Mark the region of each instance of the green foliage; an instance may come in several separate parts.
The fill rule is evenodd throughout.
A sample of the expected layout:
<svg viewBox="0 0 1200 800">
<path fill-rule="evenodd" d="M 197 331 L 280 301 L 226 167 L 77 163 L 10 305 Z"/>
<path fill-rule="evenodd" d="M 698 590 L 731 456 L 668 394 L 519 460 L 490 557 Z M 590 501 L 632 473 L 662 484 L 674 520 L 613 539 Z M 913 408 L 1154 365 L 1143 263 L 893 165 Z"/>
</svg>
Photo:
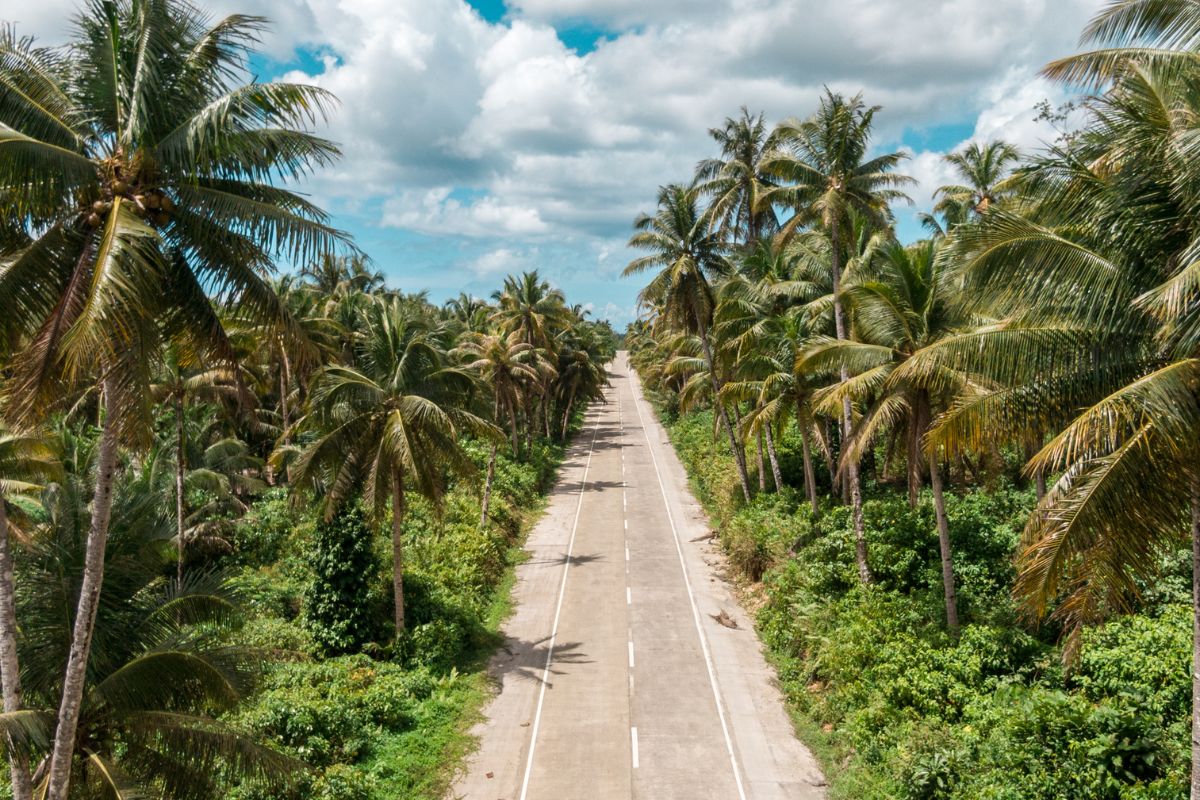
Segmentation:
<svg viewBox="0 0 1200 800">
<path fill-rule="evenodd" d="M 730 492 L 733 463 L 711 432 L 711 414 L 695 412 L 671 423 L 670 433 L 698 493 L 720 525 L 721 539 L 735 568 L 749 579 L 761 578 L 764 601 L 756 620 L 785 692 L 824 754 L 834 797 L 858 800 L 1047 800 L 1070 797 L 1086 800 L 1182 800 L 1186 795 L 1189 755 L 1191 610 L 1182 588 L 1168 582 L 1149 612 L 1120 618 L 1086 633 L 1080 659 L 1072 671 L 1064 673 L 1058 647 L 1018 625 L 1009 590 L 1021 524 L 1033 501 L 1031 493 L 1004 485 L 946 496 L 964 626 L 955 640 L 942 625 L 941 576 L 931 498 L 924 494 L 915 510 L 900 495 L 880 491 L 863 505 L 874 584 L 864 588 L 856 577 L 850 508 L 826 507 L 818 518 L 794 492 L 760 496 L 744 506 Z"/>
<path fill-rule="evenodd" d="M 361 509 L 356 506 L 343 508 L 331 521 L 319 523 L 316 527 L 311 558 L 313 577 L 304 596 L 304 620 L 315 641 L 324 652 L 336 654 L 356 651 L 376 636 L 380 626 L 379 606 L 372 597 L 372 584 L 379 568 L 372 547 L 372 532 Z"/>
</svg>

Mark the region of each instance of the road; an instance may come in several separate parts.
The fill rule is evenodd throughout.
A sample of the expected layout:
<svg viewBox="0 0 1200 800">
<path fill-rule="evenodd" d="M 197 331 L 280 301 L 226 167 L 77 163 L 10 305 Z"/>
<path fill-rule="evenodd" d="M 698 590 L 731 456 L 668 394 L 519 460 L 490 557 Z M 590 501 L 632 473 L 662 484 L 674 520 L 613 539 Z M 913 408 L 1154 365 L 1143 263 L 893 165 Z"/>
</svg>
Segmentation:
<svg viewBox="0 0 1200 800">
<path fill-rule="evenodd" d="M 491 664 L 499 691 L 475 731 L 480 744 L 449 796 L 471 800 L 705 800 L 814 800 L 825 797 L 820 770 L 809 752 L 796 739 L 749 619 L 720 575 L 721 557 L 707 535 L 711 529 L 687 485 L 686 476 L 622 352 L 613 364 L 605 403 L 594 403 L 568 457 L 546 513 L 528 539 L 529 561 L 518 568 L 514 613 L 505 626 L 506 645 Z M 737 623 L 734 629 L 713 619 L 723 611 Z"/>
</svg>

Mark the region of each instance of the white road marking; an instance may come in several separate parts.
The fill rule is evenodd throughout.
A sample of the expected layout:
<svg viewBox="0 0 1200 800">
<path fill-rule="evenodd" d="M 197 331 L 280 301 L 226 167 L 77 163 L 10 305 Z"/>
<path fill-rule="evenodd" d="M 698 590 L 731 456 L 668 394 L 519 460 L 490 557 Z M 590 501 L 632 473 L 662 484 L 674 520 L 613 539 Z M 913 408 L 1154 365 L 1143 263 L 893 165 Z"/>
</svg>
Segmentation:
<svg viewBox="0 0 1200 800">
<path fill-rule="evenodd" d="M 632 641 L 628 641 L 628 654 L 629 666 L 632 670 L 635 666 L 634 645 Z"/>
<path fill-rule="evenodd" d="M 624 522 L 624 527 L 627 532 L 629 527 L 628 523 L 628 519 L 625 519 Z"/>
<path fill-rule="evenodd" d="M 629 549 L 628 546 L 625 546 L 625 559 L 627 563 L 630 559 Z"/>
<path fill-rule="evenodd" d="M 636 727 L 631 727 L 632 768 L 636 769 L 639 768 L 639 756 L 638 735 Z"/>
<path fill-rule="evenodd" d="M 627 599 L 627 605 L 631 605 L 632 602 L 631 589 L 630 587 L 626 587 Z"/>
<path fill-rule="evenodd" d="M 597 414 L 592 438 L 579 492 L 579 499 L 570 537 L 566 557 L 554 619 L 546 657 L 532 730 L 528 757 L 520 794 L 520 800 L 526 800 L 535 755 L 541 715 L 553 657 L 561 612 L 563 605 L 572 556 L 588 474 L 600 423 L 600 416 Z"/>
<path fill-rule="evenodd" d="M 731 764 L 740 800 L 747 800 L 725 713 L 716 679 L 712 657 L 692 588 L 680 539 L 659 465 L 651 443 L 641 406 L 635 394 L 635 405 L 655 470 L 668 519 L 675 543 L 693 614 L 693 618 L 704 656 L 712 691 Z"/>
</svg>

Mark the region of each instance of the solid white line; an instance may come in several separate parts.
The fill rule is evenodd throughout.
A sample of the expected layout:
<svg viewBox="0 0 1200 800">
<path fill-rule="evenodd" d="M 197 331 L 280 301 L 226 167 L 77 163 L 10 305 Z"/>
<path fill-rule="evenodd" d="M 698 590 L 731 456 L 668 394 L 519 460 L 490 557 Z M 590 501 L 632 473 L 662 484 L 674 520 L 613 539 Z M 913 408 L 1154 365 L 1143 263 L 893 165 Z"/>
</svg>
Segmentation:
<svg viewBox="0 0 1200 800">
<path fill-rule="evenodd" d="M 700 641 L 717 710 L 732 768 L 740 800 L 746 800 L 746 796 L 716 678 L 712 657 L 692 588 L 678 531 L 672 512 L 659 464 L 651 443 L 640 402 L 635 393 L 634 402 L 652 460 L 678 554 L 698 636 Z M 633 371 L 629 373 L 641 385 Z"/>
<path fill-rule="evenodd" d="M 636 727 L 631 727 L 632 768 L 636 769 L 639 768 L 639 756 L 638 735 Z"/>
<path fill-rule="evenodd" d="M 531 734 L 529 751 L 520 794 L 520 800 L 526 800 L 533 765 L 545 694 L 552 662 L 561 612 L 563 605 L 574 545 L 589 471 L 600 422 L 598 411 L 579 492 L 579 498 L 569 541 L 552 628 Z"/>
<path fill-rule="evenodd" d="M 634 668 L 635 664 L 634 649 L 634 645 L 632 641 L 628 641 L 628 653 L 629 667 Z"/>
</svg>

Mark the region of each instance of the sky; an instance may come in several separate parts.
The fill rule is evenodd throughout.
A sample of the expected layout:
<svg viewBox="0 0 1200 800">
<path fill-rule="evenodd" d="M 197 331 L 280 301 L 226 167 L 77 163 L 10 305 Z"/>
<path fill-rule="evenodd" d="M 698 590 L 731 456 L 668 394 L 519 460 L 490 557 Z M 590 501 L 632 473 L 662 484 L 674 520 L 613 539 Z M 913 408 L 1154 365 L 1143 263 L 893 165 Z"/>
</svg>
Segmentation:
<svg viewBox="0 0 1200 800">
<path fill-rule="evenodd" d="M 575 302 L 622 327 L 635 317 L 642 278 L 620 276 L 633 254 L 626 246 L 637 214 L 652 211 L 658 186 L 690 180 L 695 162 L 717 154 L 707 131 L 746 107 L 773 122 L 812 113 L 824 85 L 878 105 L 875 151 L 903 150 L 911 156 L 899 169 L 919 181 L 909 192 L 915 205 L 896 208 L 900 237 L 918 238 L 917 211 L 929 208 L 932 191 L 953 178 L 941 157 L 972 140 L 1006 139 L 1030 152 L 1055 136 L 1054 129 L 1035 121 L 1037 103 L 1067 100 L 1064 90 L 1037 77 L 1041 65 L 1076 50 L 1079 31 L 1104 0 L 655 0 L 196 0 L 216 17 L 235 12 L 262 14 L 274 22 L 252 67 L 258 79 L 312 82 L 333 91 L 341 105 L 322 133 L 341 144 L 343 159 L 297 187 L 326 208 L 396 288 L 428 291 L 436 302 L 464 292 L 487 297 L 507 273 L 536 269 Z M 65 40 L 77 0 L 0 1 L 0 17 L 48 44 Z"/>
</svg>

